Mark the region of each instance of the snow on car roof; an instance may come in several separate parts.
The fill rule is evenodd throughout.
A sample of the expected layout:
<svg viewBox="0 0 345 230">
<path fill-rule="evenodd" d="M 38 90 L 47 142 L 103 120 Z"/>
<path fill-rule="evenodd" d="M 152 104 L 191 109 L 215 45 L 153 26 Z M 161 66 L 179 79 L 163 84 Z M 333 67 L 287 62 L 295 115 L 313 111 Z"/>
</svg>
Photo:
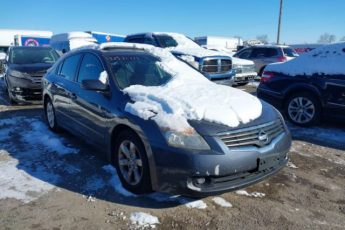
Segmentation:
<svg viewBox="0 0 345 230">
<path fill-rule="evenodd" d="M 160 67 L 174 77 L 166 84 L 161 86 L 151 86 L 133 85 L 122 90 L 130 96 L 134 103 L 127 103 L 125 110 L 146 120 L 151 119 L 155 121 L 160 127 L 176 131 L 183 132 L 192 129 L 187 120 L 205 120 L 232 127 L 236 127 L 241 123 L 247 123 L 259 117 L 262 111 L 262 104 L 256 97 L 237 89 L 227 86 L 216 84 L 210 81 L 202 74 L 177 59 L 167 50 L 148 45 L 138 44 L 121 44 L 121 46 L 141 48 L 158 57 L 162 61 L 156 62 Z"/>
<path fill-rule="evenodd" d="M 328 75 L 345 75 L 345 42 L 337 43 L 320 47 L 309 52 L 305 54 L 287 62 L 271 64 L 266 67 L 264 71 L 269 71 L 281 73 L 292 76 L 301 75 L 325 74 Z"/>
</svg>

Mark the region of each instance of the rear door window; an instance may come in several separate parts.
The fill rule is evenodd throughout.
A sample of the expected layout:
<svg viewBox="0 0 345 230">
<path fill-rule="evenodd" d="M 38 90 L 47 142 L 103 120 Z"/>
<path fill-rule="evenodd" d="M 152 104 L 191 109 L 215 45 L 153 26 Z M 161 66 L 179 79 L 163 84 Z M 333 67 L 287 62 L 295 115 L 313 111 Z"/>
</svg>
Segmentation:
<svg viewBox="0 0 345 230">
<path fill-rule="evenodd" d="M 268 58 L 273 57 L 278 55 L 278 53 L 277 49 L 273 48 L 254 48 L 252 54 L 251 53 L 251 58 Z"/>
<path fill-rule="evenodd" d="M 96 80 L 100 79 L 101 74 L 104 70 L 102 65 L 99 59 L 95 55 L 88 53 L 84 55 L 84 56 L 81 63 L 79 72 L 78 77 L 78 82 L 81 83 L 83 79 L 84 80 Z"/>
<path fill-rule="evenodd" d="M 239 58 L 246 59 L 250 58 L 252 51 L 252 49 L 248 49 L 244 50 L 237 55 Z"/>
<path fill-rule="evenodd" d="M 134 38 L 130 38 L 127 40 L 131 43 L 145 43 L 144 37 L 132 37 Z"/>
<path fill-rule="evenodd" d="M 71 81 L 74 81 L 78 67 L 79 62 L 81 57 L 81 54 L 77 54 L 66 58 L 63 63 L 59 75 Z"/>
<path fill-rule="evenodd" d="M 284 55 L 290 57 L 297 57 L 298 55 L 294 49 L 290 48 L 283 48 Z"/>
</svg>

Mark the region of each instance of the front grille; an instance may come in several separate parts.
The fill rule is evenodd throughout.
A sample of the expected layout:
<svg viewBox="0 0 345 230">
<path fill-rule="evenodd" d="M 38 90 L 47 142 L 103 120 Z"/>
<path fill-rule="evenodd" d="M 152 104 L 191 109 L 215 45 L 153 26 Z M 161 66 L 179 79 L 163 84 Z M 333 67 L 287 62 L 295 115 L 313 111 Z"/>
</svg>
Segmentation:
<svg viewBox="0 0 345 230">
<path fill-rule="evenodd" d="M 41 84 L 42 78 L 43 77 L 37 76 L 32 76 L 31 78 L 33 83 L 37 84 Z"/>
<path fill-rule="evenodd" d="M 282 122 L 279 118 L 278 120 L 270 122 L 260 125 L 252 127 L 241 129 L 219 134 L 219 137 L 229 148 L 236 147 L 253 146 L 262 147 L 269 144 L 273 139 L 279 135 L 284 132 L 284 127 Z"/>
<path fill-rule="evenodd" d="M 225 73 L 230 71 L 232 67 L 232 62 L 230 59 L 220 58 L 205 58 L 202 62 L 201 67 L 201 71 L 204 72 L 213 74 L 218 73 Z"/>
</svg>

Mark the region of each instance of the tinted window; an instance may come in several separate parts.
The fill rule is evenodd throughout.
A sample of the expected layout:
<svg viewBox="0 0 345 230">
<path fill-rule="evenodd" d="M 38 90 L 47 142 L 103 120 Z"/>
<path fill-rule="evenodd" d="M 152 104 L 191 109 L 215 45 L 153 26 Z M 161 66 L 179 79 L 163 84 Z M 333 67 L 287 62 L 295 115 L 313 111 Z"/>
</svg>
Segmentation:
<svg viewBox="0 0 345 230">
<path fill-rule="evenodd" d="M 52 49 L 42 48 L 38 48 L 17 47 L 12 49 L 11 50 L 10 55 L 9 62 L 15 64 L 26 64 L 43 63 L 52 64 L 56 62 L 59 57 L 59 55 Z"/>
<path fill-rule="evenodd" d="M 290 48 L 283 48 L 284 55 L 290 57 L 297 57 L 298 55 L 295 51 L 294 49 Z"/>
<path fill-rule="evenodd" d="M 132 56 L 113 56 L 108 58 L 113 72 L 120 88 L 123 89 L 132 85 L 157 86 L 164 84 L 171 79 L 171 75 L 166 72 L 157 64 L 158 60 L 150 56 Z"/>
<path fill-rule="evenodd" d="M 254 48 L 252 53 L 251 56 L 253 58 L 266 58 L 273 57 L 278 55 L 278 53 L 277 49 L 273 48 Z"/>
<path fill-rule="evenodd" d="M 251 56 L 252 50 L 251 49 L 247 49 L 245 50 L 244 50 L 237 55 L 238 57 L 243 59 L 247 59 Z"/>
<path fill-rule="evenodd" d="M 91 79 L 95 80 L 100 78 L 100 75 L 102 71 L 103 73 L 103 68 L 99 60 L 95 55 L 91 54 L 85 54 L 83 58 L 81 63 L 79 72 L 78 77 L 78 82 L 82 82 L 82 80 Z"/>
<path fill-rule="evenodd" d="M 130 38 L 128 41 L 132 43 L 144 43 L 144 38 L 142 37 L 136 37 L 134 38 Z"/>
<path fill-rule="evenodd" d="M 75 77 L 78 65 L 81 55 L 79 54 L 68 57 L 68 58 L 65 59 L 63 64 L 62 65 L 60 73 L 60 75 L 64 77 L 69 80 L 73 81 Z"/>
<path fill-rule="evenodd" d="M 167 47 L 175 47 L 179 44 L 170 36 L 166 35 L 155 35 L 155 36 L 157 40 L 160 45 L 160 47 L 166 48 Z"/>
</svg>

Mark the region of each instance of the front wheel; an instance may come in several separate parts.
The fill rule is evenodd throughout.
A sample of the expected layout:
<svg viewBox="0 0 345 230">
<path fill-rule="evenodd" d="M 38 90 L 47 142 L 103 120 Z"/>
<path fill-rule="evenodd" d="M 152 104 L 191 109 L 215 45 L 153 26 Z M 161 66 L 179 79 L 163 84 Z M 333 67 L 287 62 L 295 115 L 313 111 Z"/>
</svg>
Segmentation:
<svg viewBox="0 0 345 230">
<path fill-rule="evenodd" d="M 312 95 L 308 93 L 297 93 L 297 94 L 290 96 L 286 102 L 285 106 L 285 110 L 286 114 L 291 121 L 295 124 L 302 126 L 310 126 L 317 123 L 320 119 L 321 111 L 321 106 L 317 98 Z"/>
<path fill-rule="evenodd" d="M 132 193 L 137 194 L 143 194 L 152 192 L 152 188 L 151 184 L 148 161 L 145 149 L 139 137 L 132 130 L 126 130 L 121 132 L 116 140 L 114 151 L 114 163 L 116 167 L 118 174 L 123 186 Z"/>
</svg>

